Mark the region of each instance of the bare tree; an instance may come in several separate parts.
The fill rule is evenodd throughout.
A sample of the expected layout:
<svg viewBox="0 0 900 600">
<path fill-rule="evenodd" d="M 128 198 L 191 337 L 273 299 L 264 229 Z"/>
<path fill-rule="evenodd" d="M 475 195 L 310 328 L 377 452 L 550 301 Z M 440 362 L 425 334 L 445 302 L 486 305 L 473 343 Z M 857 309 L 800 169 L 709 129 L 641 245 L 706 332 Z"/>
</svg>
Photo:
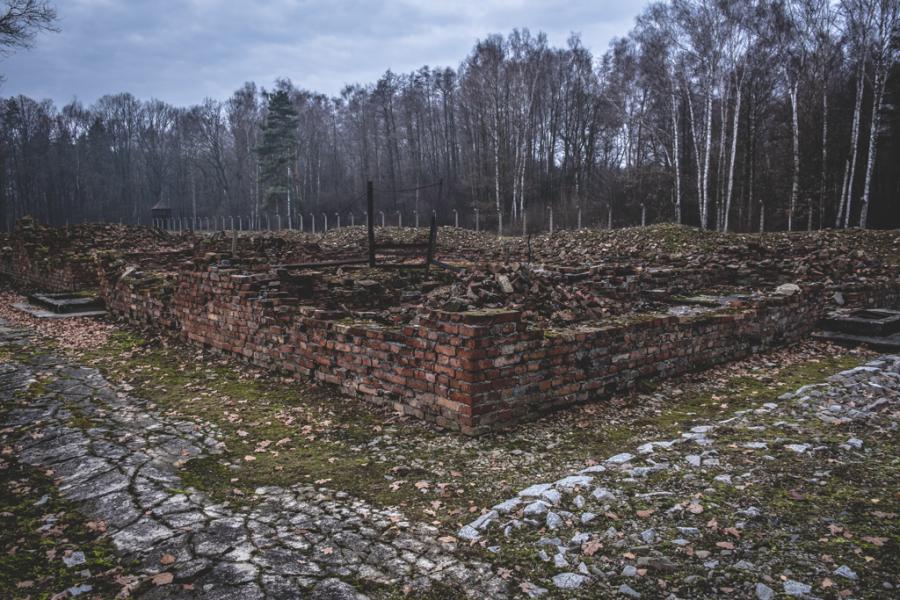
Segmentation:
<svg viewBox="0 0 900 600">
<path fill-rule="evenodd" d="M 6 0 L 0 7 L 0 51 L 9 52 L 17 48 L 26 48 L 31 47 L 37 34 L 42 31 L 59 31 L 54 25 L 57 19 L 57 14 L 55 9 L 50 3 L 43 0 Z"/>
</svg>

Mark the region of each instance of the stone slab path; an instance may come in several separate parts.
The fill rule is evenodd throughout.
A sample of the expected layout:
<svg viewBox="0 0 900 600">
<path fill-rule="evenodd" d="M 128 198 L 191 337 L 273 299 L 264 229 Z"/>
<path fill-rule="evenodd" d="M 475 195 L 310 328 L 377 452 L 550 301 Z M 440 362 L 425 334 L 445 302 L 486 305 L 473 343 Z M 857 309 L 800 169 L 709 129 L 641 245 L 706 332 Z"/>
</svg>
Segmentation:
<svg viewBox="0 0 900 600">
<path fill-rule="evenodd" d="M 107 522 L 107 532 L 118 551 L 148 576 L 171 572 L 173 583 L 149 590 L 142 598 L 276 599 L 280 598 L 363 599 L 360 588 L 384 586 L 416 592 L 438 584 L 465 590 L 470 597 L 506 597 L 506 583 L 486 564 L 457 557 L 452 543 L 440 542 L 437 528 L 407 521 L 400 512 L 376 508 L 342 493 L 309 485 L 259 488 L 246 508 L 217 504 L 202 493 L 182 485 L 176 467 L 186 460 L 220 452 L 220 439 L 213 426 L 169 419 L 153 410 L 146 402 L 105 380 L 97 370 L 74 365 L 53 354 L 37 354 L 32 361 L 0 363 L 0 402 L 26 397 L 27 403 L 8 412 L 2 425 L 17 432 L 16 452 L 22 462 L 53 471 L 61 493 L 90 518 Z M 32 342 L 29 332 L 0 324 L 0 342 L 29 348 Z"/>
<path fill-rule="evenodd" d="M 859 497 L 851 482 L 855 474 L 880 469 L 887 478 L 874 484 L 896 505 L 896 445 L 900 404 L 900 356 L 884 356 L 865 365 L 839 373 L 821 383 L 803 387 L 753 409 L 738 411 L 724 420 L 695 425 L 673 439 L 648 440 L 555 481 L 536 482 L 464 526 L 456 535 L 491 546 L 498 555 L 531 547 L 531 572 L 543 573 L 542 585 L 525 586 L 531 597 L 582 592 L 584 597 L 680 598 L 741 596 L 766 600 L 777 597 L 831 597 L 842 587 L 841 597 L 855 597 L 861 582 L 870 586 L 863 597 L 897 597 L 898 555 L 880 561 L 873 555 L 890 542 L 887 537 L 850 531 L 842 522 L 853 518 L 872 528 L 897 518 L 879 497 Z M 829 498 L 846 477 L 850 493 L 836 506 L 814 504 L 821 488 Z M 676 583 L 691 593 L 677 594 L 665 578 L 677 572 Z M 850 550 L 853 566 L 844 563 L 831 548 Z M 869 564 L 878 565 L 881 577 L 864 581 Z"/>
</svg>

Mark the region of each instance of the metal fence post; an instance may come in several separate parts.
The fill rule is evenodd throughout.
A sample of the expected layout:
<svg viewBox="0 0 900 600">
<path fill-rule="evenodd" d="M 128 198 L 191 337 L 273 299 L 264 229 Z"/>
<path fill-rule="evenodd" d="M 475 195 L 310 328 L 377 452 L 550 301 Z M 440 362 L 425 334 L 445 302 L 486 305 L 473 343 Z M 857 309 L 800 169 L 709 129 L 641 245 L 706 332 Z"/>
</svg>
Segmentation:
<svg viewBox="0 0 900 600">
<path fill-rule="evenodd" d="M 453 209 L 454 217 L 454 227 L 457 228 L 459 227 L 458 218 L 458 213 L 457 209 Z"/>
<path fill-rule="evenodd" d="M 479 216 L 479 209 L 475 207 L 475 228 L 477 233 L 480 229 Z"/>
<path fill-rule="evenodd" d="M 368 262 L 370 267 L 375 267 L 375 246 L 374 223 L 374 190 L 372 181 L 367 181 L 367 211 L 366 216 L 367 222 Z"/>
<path fill-rule="evenodd" d="M 311 221 L 311 233 L 316 234 L 315 219 L 314 213 L 310 213 Z"/>
<path fill-rule="evenodd" d="M 580 205 L 577 208 L 577 228 L 580 230 L 582 227 L 582 211 Z"/>
<path fill-rule="evenodd" d="M 383 211 L 379 211 L 381 218 L 381 225 L 383 229 L 385 226 L 385 215 Z"/>
<path fill-rule="evenodd" d="M 552 207 L 553 206 L 549 207 L 549 232 L 552 236 L 554 230 L 553 211 Z"/>
<path fill-rule="evenodd" d="M 328 220 L 327 213 L 324 212 L 322 213 L 324 226 L 323 232 L 327 232 L 328 230 Z"/>
<path fill-rule="evenodd" d="M 502 237 L 503 219 L 502 215 L 502 211 L 497 211 L 498 217 L 498 237 Z"/>
<path fill-rule="evenodd" d="M 341 228 L 340 214 L 337 212 L 335 212 L 336 224 L 336 228 L 339 229 Z"/>
</svg>

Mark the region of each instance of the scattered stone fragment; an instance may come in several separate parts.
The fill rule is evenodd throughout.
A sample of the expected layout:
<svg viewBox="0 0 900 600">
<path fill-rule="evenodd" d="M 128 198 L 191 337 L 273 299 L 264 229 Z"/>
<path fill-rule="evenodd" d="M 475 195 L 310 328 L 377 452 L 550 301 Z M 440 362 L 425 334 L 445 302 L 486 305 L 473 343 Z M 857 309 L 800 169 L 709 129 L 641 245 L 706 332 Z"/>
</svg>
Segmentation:
<svg viewBox="0 0 900 600">
<path fill-rule="evenodd" d="M 786 580 L 783 584 L 784 593 L 791 596 L 803 597 L 811 592 L 811 586 L 794 580 Z"/>
<path fill-rule="evenodd" d="M 757 600 L 771 600 L 774 598 L 775 594 L 774 590 L 765 584 L 763 583 L 757 583 L 755 587 L 755 593 Z"/>
<path fill-rule="evenodd" d="M 858 575 L 851 568 L 846 565 L 840 565 L 834 572 L 834 574 L 847 579 L 854 581 L 858 579 Z"/>
<path fill-rule="evenodd" d="M 635 458 L 633 454 L 627 453 L 620 453 L 608 458 L 606 461 L 607 463 L 618 464 L 623 464 L 628 462 Z"/>
<path fill-rule="evenodd" d="M 575 589 L 579 588 L 588 580 L 587 576 L 581 574 L 569 572 L 566 572 L 555 575 L 552 579 L 554 586 L 560 589 Z"/>
</svg>

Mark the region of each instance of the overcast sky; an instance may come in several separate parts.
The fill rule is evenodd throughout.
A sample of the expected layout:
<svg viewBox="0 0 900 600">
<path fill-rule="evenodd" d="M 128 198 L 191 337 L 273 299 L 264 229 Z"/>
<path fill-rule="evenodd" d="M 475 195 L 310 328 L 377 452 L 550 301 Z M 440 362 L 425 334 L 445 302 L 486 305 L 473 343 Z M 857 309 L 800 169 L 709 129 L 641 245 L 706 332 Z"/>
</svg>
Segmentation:
<svg viewBox="0 0 900 600">
<path fill-rule="evenodd" d="M 584 44 L 599 56 L 612 38 L 627 33 L 645 0 L 296 0 L 57 0 L 60 33 L 41 34 L 32 50 L 21 50 L 0 62 L 0 72 L 6 77 L 0 95 L 24 94 L 36 98 L 50 98 L 61 106 L 76 97 L 88 105 L 106 93 L 128 91 L 143 99 L 158 98 L 177 105 L 195 104 L 205 97 L 225 99 L 246 80 L 268 88 L 277 77 L 288 77 L 299 87 L 336 95 L 345 84 L 374 82 L 387 68 L 403 73 L 424 65 L 456 67 L 480 37 L 519 28 L 547 32 L 551 45 L 563 46 L 570 32 L 580 33 Z"/>
</svg>

